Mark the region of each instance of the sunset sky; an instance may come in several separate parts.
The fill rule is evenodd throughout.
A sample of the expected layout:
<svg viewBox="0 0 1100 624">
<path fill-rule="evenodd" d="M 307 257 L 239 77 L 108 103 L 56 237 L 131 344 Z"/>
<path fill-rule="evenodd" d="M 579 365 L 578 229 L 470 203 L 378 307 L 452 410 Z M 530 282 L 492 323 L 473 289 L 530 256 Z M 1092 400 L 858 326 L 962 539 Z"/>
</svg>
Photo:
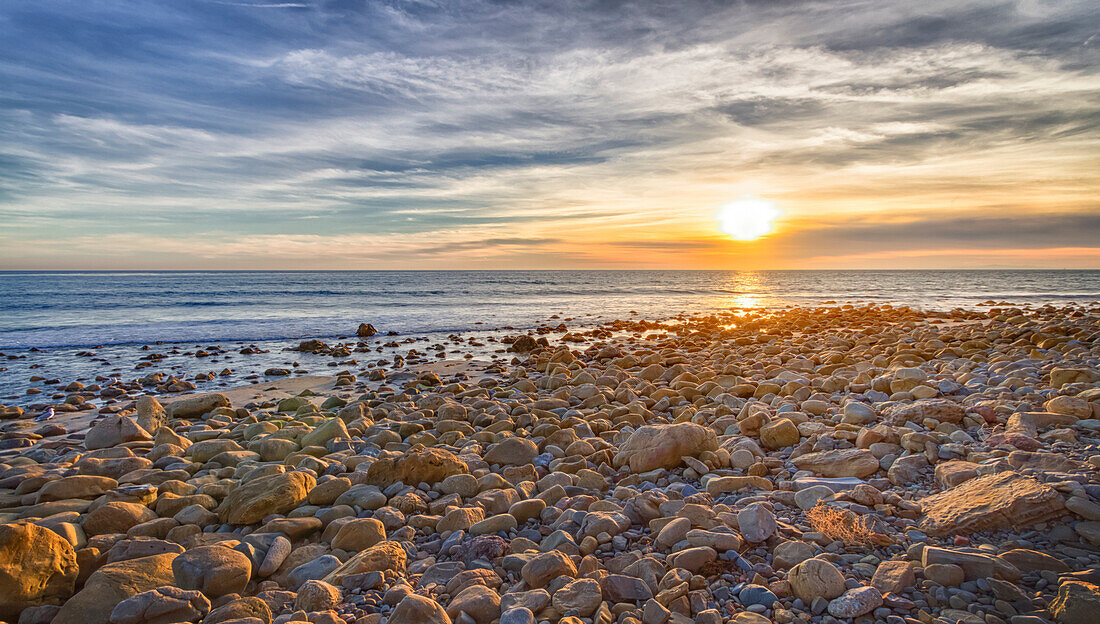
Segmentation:
<svg viewBox="0 0 1100 624">
<path fill-rule="evenodd" d="M 1100 268 L 1100 15 L 1095 1 L 962 1 L 518 2 L 314 0 L 77 0 L 3 0 L 0 4 L 0 269 L 18 269 L 819 268 Z M 772 207 L 778 215 L 769 234 L 740 241 L 722 230 L 721 210 L 730 204 Z"/>
</svg>

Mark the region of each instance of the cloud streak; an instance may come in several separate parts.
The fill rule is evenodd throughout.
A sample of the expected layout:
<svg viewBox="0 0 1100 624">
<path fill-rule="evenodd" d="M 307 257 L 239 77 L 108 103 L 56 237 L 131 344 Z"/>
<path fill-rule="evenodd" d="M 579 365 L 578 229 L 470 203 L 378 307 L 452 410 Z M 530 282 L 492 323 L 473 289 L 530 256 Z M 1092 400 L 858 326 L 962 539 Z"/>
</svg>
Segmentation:
<svg viewBox="0 0 1100 624">
<path fill-rule="evenodd" d="M 630 265 L 623 249 L 665 244 L 661 262 L 677 267 L 738 268 L 850 262 L 852 254 L 837 246 L 958 248 L 957 242 L 1006 250 L 1095 246 L 1100 138 L 1100 55 L 1092 38 L 1100 22 L 1088 2 L 819 2 L 572 3 L 414 2 L 197 2 L 150 7 L 142 2 L 13 2 L 0 5 L 0 66 L 0 161 L 0 266 L 64 268 L 56 247 L 80 247 L 86 261 L 145 266 L 141 247 L 168 245 L 179 268 L 218 261 L 293 267 L 299 258 L 269 243 L 275 239 L 330 259 L 333 269 L 364 261 L 376 266 L 514 266 L 542 262 L 594 267 Z M 744 193 L 767 196 L 786 213 L 780 232 L 760 245 L 734 247 L 715 235 L 714 210 Z M 343 250 L 348 237 L 368 237 L 372 245 L 402 252 L 361 257 Z M 214 256 L 197 252 L 212 239 L 220 242 Z M 1035 254 L 1018 254 L 1020 266 L 1035 265 Z M 707 240 L 707 247 L 664 242 Z"/>
</svg>

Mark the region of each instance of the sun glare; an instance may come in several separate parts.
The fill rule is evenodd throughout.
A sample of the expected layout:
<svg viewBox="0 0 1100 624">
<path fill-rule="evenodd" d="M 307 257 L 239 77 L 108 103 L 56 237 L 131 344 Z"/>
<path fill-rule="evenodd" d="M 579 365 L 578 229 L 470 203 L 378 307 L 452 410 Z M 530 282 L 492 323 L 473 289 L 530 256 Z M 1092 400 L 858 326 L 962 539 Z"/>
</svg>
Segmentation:
<svg viewBox="0 0 1100 624">
<path fill-rule="evenodd" d="M 723 205 L 719 212 L 718 218 L 721 230 L 735 239 L 744 241 L 755 240 L 772 232 L 773 222 L 780 214 L 772 202 L 756 198 L 744 198 Z"/>
</svg>

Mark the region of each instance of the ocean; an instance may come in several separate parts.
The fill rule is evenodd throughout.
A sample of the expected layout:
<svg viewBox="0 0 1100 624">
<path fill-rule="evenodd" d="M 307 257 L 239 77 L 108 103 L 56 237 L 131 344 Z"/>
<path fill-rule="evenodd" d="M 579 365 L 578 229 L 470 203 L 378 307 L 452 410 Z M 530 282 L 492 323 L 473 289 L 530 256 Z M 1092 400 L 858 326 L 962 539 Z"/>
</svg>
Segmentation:
<svg viewBox="0 0 1100 624">
<path fill-rule="evenodd" d="M 88 346 L 126 343 L 297 339 L 307 337 L 327 338 L 352 335 L 360 322 L 370 322 L 382 332 L 417 333 L 458 332 L 504 326 L 527 329 L 555 314 L 577 318 L 578 324 L 626 317 L 633 311 L 647 319 L 736 307 L 815 305 L 825 302 L 905 304 L 937 309 L 972 306 L 990 299 L 1024 305 L 1100 302 L 1100 271 L 394 271 L 298 272 L 0 272 L 0 349 Z"/>
<path fill-rule="evenodd" d="M 154 369 L 184 378 L 228 369 L 232 371 L 200 386 L 200 390 L 244 384 L 270 367 L 294 367 L 295 373 L 333 374 L 334 358 L 283 350 L 308 337 L 333 342 L 352 340 L 359 323 L 372 323 L 381 334 L 371 340 L 373 353 L 359 362 L 390 357 L 446 341 L 452 333 L 485 343 L 479 348 L 449 342 L 448 357 L 492 357 L 501 346 L 486 338 L 564 322 L 571 329 L 617 319 L 641 318 L 659 321 L 676 315 L 748 307 L 776 308 L 834 303 L 910 305 L 930 309 L 970 308 L 989 301 L 1026 305 L 1100 303 L 1100 271 L 438 271 L 416 272 L 321 272 L 0 272 L 0 400 L 0 404 L 32 404 L 44 397 L 26 394 L 39 377 L 64 381 L 140 377 Z M 155 369 L 143 368 L 142 359 L 152 352 L 160 356 Z M 251 344 L 267 353 L 242 355 L 236 351 Z M 212 358 L 194 354 L 213 346 L 223 351 Z"/>
</svg>

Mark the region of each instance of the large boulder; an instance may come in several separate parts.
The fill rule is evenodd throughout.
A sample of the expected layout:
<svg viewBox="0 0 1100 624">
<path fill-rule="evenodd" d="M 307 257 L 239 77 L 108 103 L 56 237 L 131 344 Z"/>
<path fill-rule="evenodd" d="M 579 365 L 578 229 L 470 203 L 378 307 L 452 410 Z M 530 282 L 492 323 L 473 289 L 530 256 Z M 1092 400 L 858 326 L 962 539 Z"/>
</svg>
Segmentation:
<svg viewBox="0 0 1100 624">
<path fill-rule="evenodd" d="M 816 452 L 796 457 L 792 462 L 801 470 L 808 470 L 822 475 L 826 477 L 851 477 L 862 478 L 870 476 L 880 469 L 879 461 L 870 450 L 851 448 Z"/>
<path fill-rule="evenodd" d="M 814 599 L 819 597 L 829 600 L 839 597 L 846 589 L 844 575 L 831 563 L 821 558 L 812 558 L 803 561 L 790 570 L 788 577 L 794 595 L 803 600 L 807 604 L 812 603 Z"/>
<path fill-rule="evenodd" d="M 426 448 L 426 449 L 411 451 L 398 458 L 387 458 L 376 461 L 368 468 L 365 483 L 382 487 L 388 487 L 397 481 L 414 486 L 420 483 L 434 484 L 442 481 L 450 476 L 468 473 L 468 467 L 451 452 L 436 448 Z"/>
<path fill-rule="evenodd" d="M 525 438 L 509 437 L 490 447 L 484 454 L 484 460 L 490 464 L 513 465 L 522 465 L 531 463 L 539 453 L 538 446 L 532 441 Z"/>
<path fill-rule="evenodd" d="M 0 618 L 16 619 L 20 611 L 28 607 L 49 604 L 57 604 L 72 595 L 79 570 L 74 551 L 70 543 L 53 531 L 33 524 L 0 524 Z"/>
<path fill-rule="evenodd" d="M 1058 624 L 1094 624 L 1100 612 L 1100 587 L 1090 583 L 1070 579 L 1059 586 L 1057 596 L 1050 604 L 1049 611 Z"/>
<path fill-rule="evenodd" d="M 179 556 L 171 563 L 176 586 L 189 590 L 198 590 L 212 599 L 228 594 L 242 592 L 250 579 L 252 571 L 252 563 L 248 556 L 241 552 L 218 545 L 208 545 L 190 549 Z"/>
<path fill-rule="evenodd" d="M 174 624 L 191 622 L 201 619 L 210 611 L 211 603 L 201 592 L 184 590 L 176 587 L 164 586 L 128 598 L 119 603 L 113 610 L 110 617 L 111 624 Z"/>
<path fill-rule="evenodd" d="M 696 456 L 703 451 L 715 451 L 718 447 L 717 437 L 713 429 L 692 423 L 678 423 L 667 425 L 646 425 L 639 428 L 624 442 L 614 460 L 615 467 L 629 465 L 631 472 L 639 473 L 661 468 L 671 469 L 680 465 L 684 456 Z"/>
<path fill-rule="evenodd" d="M 931 535 L 967 534 L 978 531 L 1018 528 L 1054 519 L 1065 513 L 1064 499 L 1056 490 L 1034 479 L 1012 471 L 980 476 L 951 489 L 921 501 L 924 518 L 920 529 Z"/>
<path fill-rule="evenodd" d="M 358 553 L 343 564 L 328 574 L 323 580 L 327 583 L 337 586 L 341 586 L 341 581 L 347 576 L 373 571 L 382 572 L 390 572 L 399 576 L 404 576 L 406 570 L 407 554 L 397 541 L 383 541 Z"/>
<path fill-rule="evenodd" d="M 888 409 L 883 415 L 886 423 L 893 425 L 903 425 L 907 422 L 914 422 L 919 423 L 930 418 L 940 422 L 959 424 L 965 415 L 965 407 L 948 399 L 928 399 L 916 401 L 910 404 L 898 405 Z"/>
<path fill-rule="evenodd" d="M 136 423 L 133 419 L 123 416 L 109 416 L 89 428 L 85 438 L 85 447 L 90 450 L 109 448 L 121 444 L 129 442 L 151 441 L 153 439 L 150 433 Z"/>
<path fill-rule="evenodd" d="M 130 597 L 164 586 L 174 585 L 172 562 L 177 556 L 176 552 L 156 555 L 107 564 L 101 567 L 89 577 L 83 589 L 65 603 L 51 624 L 108 624 L 112 612 L 118 604 Z"/>
<path fill-rule="evenodd" d="M 267 516 L 273 514 L 284 514 L 297 507 L 306 500 L 309 492 L 316 484 L 316 478 L 302 471 L 293 471 L 287 473 L 252 479 L 241 484 L 226 497 L 218 508 L 218 513 L 222 522 L 241 525 L 258 523 Z"/>
<path fill-rule="evenodd" d="M 452 621 L 440 604 L 433 599 L 410 593 L 399 602 L 387 620 L 390 624 L 451 624 Z"/>
<path fill-rule="evenodd" d="M 230 407 L 230 402 L 226 395 L 219 393 L 210 393 L 183 398 L 170 403 L 165 409 L 169 418 L 189 418 L 201 416 L 219 407 Z"/>
<path fill-rule="evenodd" d="M 148 432 L 154 432 L 162 426 L 167 425 L 169 419 L 165 410 L 155 397 L 149 396 L 140 396 L 136 402 L 136 423 Z"/>
</svg>

